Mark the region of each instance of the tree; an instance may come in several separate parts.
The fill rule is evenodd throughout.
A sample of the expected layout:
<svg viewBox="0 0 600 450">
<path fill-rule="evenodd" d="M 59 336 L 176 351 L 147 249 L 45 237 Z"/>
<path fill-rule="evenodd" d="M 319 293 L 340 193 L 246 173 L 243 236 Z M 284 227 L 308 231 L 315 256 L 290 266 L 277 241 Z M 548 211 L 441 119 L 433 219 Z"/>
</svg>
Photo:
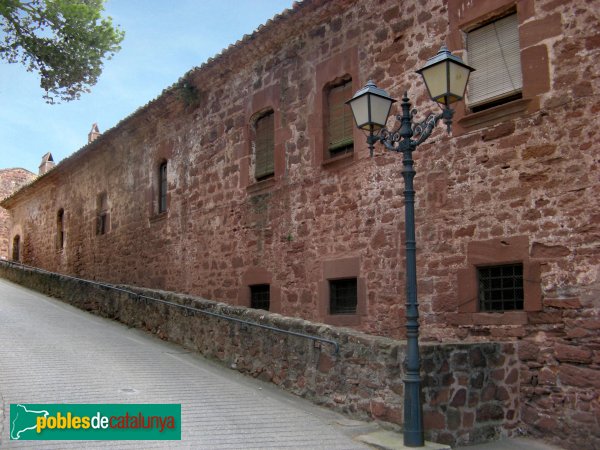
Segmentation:
<svg viewBox="0 0 600 450">
<path fill-rule="evenodd" d="M 57 100 L 68 101 L 78 99 L 81 93 L 90 91 L 90 87 L 95 85 L 102 71 L 103 61 L 110 58 L 120 50 L 120 44 L 124 37 L 124 32 L 113 25 L 110 17 L 103 18 L 101 14 L 104 10 L 104 0 L 0 0 L 0 58 L 9 63 L 21 63 L 31 72 L 38 72 L 40 76 L 40 87 L 46 91 L 44 97 L 48 103 L 53 103 Z"/>
</svg>

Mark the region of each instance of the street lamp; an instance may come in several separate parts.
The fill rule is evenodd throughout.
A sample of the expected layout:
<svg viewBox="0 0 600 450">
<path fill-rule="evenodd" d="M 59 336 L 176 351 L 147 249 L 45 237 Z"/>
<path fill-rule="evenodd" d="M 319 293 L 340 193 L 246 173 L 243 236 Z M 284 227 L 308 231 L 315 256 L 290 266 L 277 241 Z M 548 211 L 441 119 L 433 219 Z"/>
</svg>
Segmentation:
<svg viewBox="0 0 600 450">
<path fill-rule="evenodd" d="M 377 87 L 371 80 L 347 102 L 351 107 L 357 127 L 368 132 L 367 142 L 372 156 L 375 142 L 380 141 L 388 150 L 403 153 L 403 167 L 405 210 L 406 294 L 406 318 L 407 340 L 406 372 L 404 379 L 404 446 L 419 447 L 424 445 L 424 439 L 421 398 L 420 359 L 418 343 L 419 323 L 417 295 L 415 226 L 414 211 L 415 192 L 413 186 L 413 179 L 416 173 L 413 165 L 412 152 L 430 136 L 435 126 L 442 118 L 450 134 L 453 112 L 449 105 L 463 98 L 470 73 L 474 69 L 463 63 L 461 59 L 454 55 L 443 45 L 439 52 L 417 71 L 423 78 L 431 98 L 442 106 L 442 111 L 437 114 L 429 114 L 424 121 L 414 124 L 412 120 L 416 111 L 411 111 L 411 106 L 406 91 L 401 101 L 402 114 L 395 117 L 401 124 L 395 131 L 390 131 L 385 127 L 392 103 L 396 101 L 385 91 Z"/>
</svg>

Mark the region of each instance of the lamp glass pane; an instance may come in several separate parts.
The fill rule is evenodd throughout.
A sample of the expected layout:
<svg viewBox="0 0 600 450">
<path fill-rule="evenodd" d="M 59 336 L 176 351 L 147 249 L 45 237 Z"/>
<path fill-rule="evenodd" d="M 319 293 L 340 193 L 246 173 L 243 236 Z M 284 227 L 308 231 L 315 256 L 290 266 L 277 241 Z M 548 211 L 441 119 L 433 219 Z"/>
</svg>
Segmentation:
<svg viewBox="0 0 600 450">
<path fill-rule="evenodd" d="M 450 94 L 449 98 L 450 102 L 456 101 L 464 96 L 464 94 L 468 80 L 470 72 L 471 71 L 467 68 L 457 64 L 450 63 Z"/>
<path fill-rule="evenodd" d="M 376 95 L 371 95 L 371 121 L 373 125 L 373 130 L 377 130 L 385 127 L 388 118 L 392 103 L 392 100 L 388 98 L 387 99 Z"/>
<path fill-rule="evenodd" d="M 421 74 L 422 74 L 424 81 L 429 91 L 430 97 L 435 101 L 444 101 L 443 98 L 447 92 L 447 84 L 446 63 L 439 63 L 422 70 Z"/>
<path fill-rule="evenodd" d="M 369 121 L 368 99 L 369 95 L 363 95 L 350 101 L 350 105 L 357 127 L 369 129 L 368 125 Z"/>
</svg>

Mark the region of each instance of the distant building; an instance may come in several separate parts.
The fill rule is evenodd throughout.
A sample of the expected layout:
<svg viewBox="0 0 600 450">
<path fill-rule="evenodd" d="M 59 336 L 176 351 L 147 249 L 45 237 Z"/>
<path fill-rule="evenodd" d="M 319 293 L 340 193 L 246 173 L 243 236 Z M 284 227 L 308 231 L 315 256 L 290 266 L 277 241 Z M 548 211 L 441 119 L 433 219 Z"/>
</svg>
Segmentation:
<svg viewBox="0 0 600 450">
<path fill-rule="evenodd" d="M 211 299 L 258 308 L 396 338 L 405 336 L 402 158 L 379 147 L 370 159 L 365 136 L 354 127 L 346 101 L 370 79 L 399 99 L 406 90 L 423 118 L 434 107 L 415 72 L 444 43 L 476 68 L 466 100 L 458 105 L 451 138 L 441 129 L 417 151 L 416 211 L 421 332 L 425 340 L 507 340 L 519 342 L 521 398 L 515 409 L 525 429 L 569 448 L 600 448 L 600 125 L 598 99 L 600 92 L 600 4 L 589 1 L 522 0 L 326 1 L 307 0 L 293 7 L 182 78 L 181 82 L 97 138 L 39 179 L 0 203 L 13 215 L 9 241 L 19 236 L 25 263 L 83 277 L 197 294 Z"/>
<path fill-rule="evenodd" d="M 17 168 L 13 169 L 0 169 L 0 199 L 6 198 L 18 190 L 24 185 L 30 182 L 35 178 L 34 174 L 24 169 Z M 12 258 L 19 255 L 20 246 L 15 244 L 14 240 L 19 233 L 15 234 L 15 228 L 11 226 L 9 213 L 4 208 L 0 208 L 0 259 Z M 13 239 L 13 243 L 9 246 L 9 239 Z M 9 247 L 11 252 L 9 254 Z"/>
</svg>

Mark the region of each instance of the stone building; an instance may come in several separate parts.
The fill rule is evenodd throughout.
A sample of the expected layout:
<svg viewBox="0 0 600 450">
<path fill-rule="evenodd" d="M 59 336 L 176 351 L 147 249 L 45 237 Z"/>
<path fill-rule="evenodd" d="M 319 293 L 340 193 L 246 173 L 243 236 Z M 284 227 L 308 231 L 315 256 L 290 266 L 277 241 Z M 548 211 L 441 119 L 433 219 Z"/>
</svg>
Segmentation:
<svg viewBox="0 0 600 450">
<path fill-rule="evenodd" d="M 10 196 L 24 185 L 30 182 L 35 178 L 34 174 L 24 169 L 18 168 L 12 169 L 0 169 L 0 198 L 4 198 Z M 8 244 L 11 236 L 11 228 L 10 215 L 3 207 L 0 211 L 0 259 L 13 258 L 12 249 L 16 246 Z M 10 247 L 11 253 L 8 252 Z"/>
<path fill-rule="evenodd" d="M 440 128 L 416 153 L 418 273 L 421 332 L 424 340 L 517 341 L 520 361 L 521 421 L 529 432 L 573 448 L 600 448 L 600 264 L 599 163 L 600 5 L 594 0 L 424 0 L 407 2 L 359 0 L 304 1 L 281 14 L 187 75 L 162 95 L 89 143 L 35 182 L 1 202 L 12 215 L 11 241 L 19 236 L 23 263 L 82 277 L 189 293 L 233 304 L 266 308 L 271 311 L 399 339 L 404 336 L 403 205 L 400 157 L 378 148 L 370 159 L 365 136 L 354 128 L 344 102 L 370 79 L 399 99 L 406 90 L 422 118 L 434 107 L 415 71 L 445 43 L 476 68 L 465 102 L 458 104 L 451 137 Z"/>
</svg>

